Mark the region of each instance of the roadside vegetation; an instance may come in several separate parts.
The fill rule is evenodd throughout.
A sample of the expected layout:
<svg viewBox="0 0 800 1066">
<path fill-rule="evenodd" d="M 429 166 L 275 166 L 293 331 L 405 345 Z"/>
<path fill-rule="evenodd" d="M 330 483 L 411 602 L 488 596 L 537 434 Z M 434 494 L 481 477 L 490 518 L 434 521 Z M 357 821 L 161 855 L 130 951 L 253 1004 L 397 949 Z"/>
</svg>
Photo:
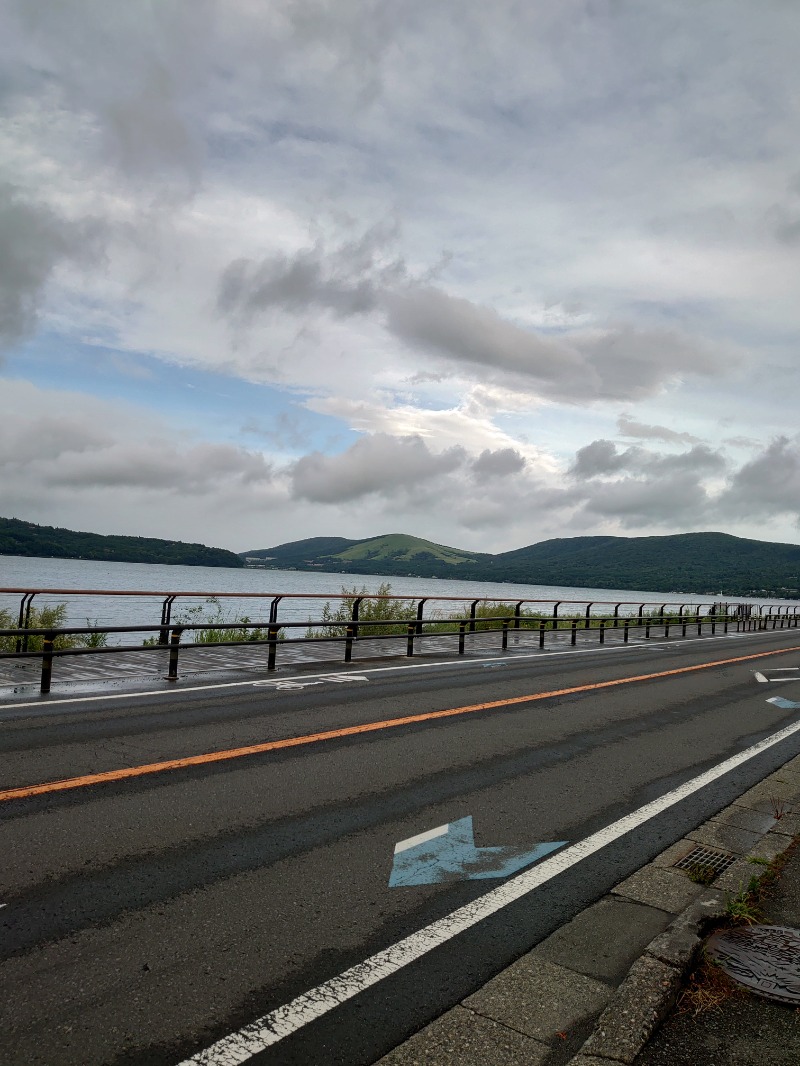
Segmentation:
<svg viewBox="0 0 800 1066">
<path fill-rule="evenodd" d="M 27 629 L 57 629 L 66 625 L 67 604 L 63 603 L 38 607 L 31 606 Z M 72 634 L 57 636 L 53 647 L 60 650 L 79 647 L 102 647 L 107 645 L 107 635 L 102 633 Z M 7 609 L 0 609 L 0 629 L 18 629 L 18 617 Z M 27 638 L 27 651 L 38 652 L 42 650 L 44 639 L 42 635 L 30 634 Z M 0 640 L 0 652 L 16 652 L 17 636 L 2 636 Z M 86 627 L 98 624 L 86 618 Z"/>
<path fill-rule="evenodd" d="M 390 599 L 392 586 L 386 581 L 372 594 L 366 587 L 342 587 L 340 598 L 325 603 L 319 624 L 310 618 L 306 637 L 341 637 L 346 635 L 348 625 L 351 621 L 355 601 L 359 598 L 358 637 L 386 635 L 406 635 L 408 624 L 417 620 L 417 599 Z M 511 627 L 516 627 L 516 602 L 482 601 L 475 606 L 475 631 L 500 630 L 505 622 Z M 581 629 L 587 626 L 586 612 L 560 614 L 554 619 L 552 614 L 523 607 L 520 611 L 518 629 L 539 629 L 542 622 L 548 631 L 570 629 L 574 621 Z M 630 627 L 648 623 L 656 625 L 696 624 L 696 607 L 688 604 L 681 618 L 677 610 L 661 612 L 654 608 L 640 615 L 618 615 L 617 626 L 622 628 L 627 617 Z M 466 601 L 461 610 L 453 611 L 426 604 L 426 615 L 422 627 L 422 633 L 457 632 L 459 620 L 469 620 L 469 605 Z M 606 614 L 589 616 L 588 629 L 598 629 L 603 621 L 607 629 L 614 624 L 613 616 Z M 712 616 L 702 614 L 702 621 L 707 622 Z"/>
<path fill-rule="evenodd" d="M 184 643 L 196 643 L 211 644 L 235 641 L 265 641 L 269 639 L 268 626 L 259 621 L 255 622 L 247 615 L 237 615 L 225 611 L 217 597 L 207 597 L 203 603 L 184 608 L 174 615 L 169 625 L 169 629 L 178 626 L 198 626 L 202 628 L 185 630 L 183 639 Z M 158 637 L 154 635 L 143 640 L 143 646 L 153 646 L 158 644 Z M 230 629 L 218 629 L 212 627 L 225 624 L 235 626 Z M 277 636 L 279 640 L 285 639 L 282 629 Z"/>
</svg>

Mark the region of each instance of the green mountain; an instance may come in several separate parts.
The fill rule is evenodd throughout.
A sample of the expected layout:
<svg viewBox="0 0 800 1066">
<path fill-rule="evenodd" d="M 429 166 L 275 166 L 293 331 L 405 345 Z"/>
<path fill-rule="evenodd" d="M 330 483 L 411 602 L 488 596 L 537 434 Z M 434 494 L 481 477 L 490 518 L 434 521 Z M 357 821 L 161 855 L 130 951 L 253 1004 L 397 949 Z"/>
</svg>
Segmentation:
<svg viewBox="0 0 800 1066">
<path fill-rule="evenodd" d="M 200 544 L 130 536 L 108 536 L 34 524 L 15 519 L 0 518 L 0 555 L 9 555 L 202 566 L 242 567 L 245 561 L 236 554 L 224 549 L 209 547 Z"/>
<path fill-rule="evenodd" d="M 800 591 L 800 545 L 763 542 L 715 532 L 632 538 L 605 536 L 554 539 L 495 555 L 464 551 L 398 533 L 356 541 L 343 538 L 313 538 L 244 553 L 250 564 L 276 569 L 320 570 L 345 573 L 503 581 L 527 584 L 685 592 L 702 594 L 796 596 Z"/>
<path fill-rule="evenodd" d="M 471 567 L 491 560 L 493 556 L 455 549 L 405 534 L 391 534 L 362 540 L 349 540 L 342 538 L 312 538 L 279 545 L 272 548 L 252 550 L 241 554 L 249 564 L 262 564 L 273 569 L 323 570 L 356 573 L 374 573 L 428 577 L 461 576 L 462 567 Z"/>
</svg>

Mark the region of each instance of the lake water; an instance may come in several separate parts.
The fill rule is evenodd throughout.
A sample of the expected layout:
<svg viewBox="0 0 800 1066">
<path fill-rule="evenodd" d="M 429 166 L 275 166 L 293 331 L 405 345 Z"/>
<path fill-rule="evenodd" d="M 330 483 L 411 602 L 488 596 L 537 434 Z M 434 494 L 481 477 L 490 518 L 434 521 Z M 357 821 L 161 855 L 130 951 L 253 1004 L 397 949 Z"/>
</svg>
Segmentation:
<svg viewBox="0 0 800 1066">
<path fill-rule="evenodd" d="M 589 601 L 605 613 L 608 604 L 629 603 L 619 613 L 634 613 L 640 603 L 669 604 L 711 603 L 714 599 L 672 591 L 650 592 L 466 581 L 336 573 L 202 567 L 0 556 L 0 589 L 46 589 L 59 591 L 36 595 L 36 605 L 66 602 L 69 625 L 132 625 L 155 625 L 160 621 L 161 602 L 165 593 L 186 592 L 197 594 L 194 598 L 179 601 L 173 609 L 173 619 L 178 619 L 181 612 L 214 594 L 237 593 L 243 598 L 222 599 L 224 621 L 246 614 L 253 620 L 267 619 L 272 596 L 285 595 L 279 607 L 279 621 L 304 621 L 319 617 L 326 598 L 334 601 L 344 586 L 376 592 L 382 583 L 389 582 L 393 594 L 413 598 L 451 597 L 455 602 L 426 605 L 426 617 L 438 610 L 450 614 L 477 597 L 507 602 L 564 600 L 563 613 L 570 611 L 566 601 L 573 601 L 581 611 Z M 137 591 L 143 594 L 131 596 L 69 596 L 69 589 Z M 0 593 L 0 607 L 10 610 L 16 620 L 22 593 Z"/>
</svg>

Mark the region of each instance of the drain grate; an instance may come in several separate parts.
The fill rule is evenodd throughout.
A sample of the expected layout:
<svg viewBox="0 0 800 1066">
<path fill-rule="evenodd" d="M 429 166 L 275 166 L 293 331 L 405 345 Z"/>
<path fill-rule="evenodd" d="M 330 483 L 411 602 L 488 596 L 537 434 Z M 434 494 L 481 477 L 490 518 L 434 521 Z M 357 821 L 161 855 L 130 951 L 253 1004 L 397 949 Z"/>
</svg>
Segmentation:
<svg viewBox="0 0 800 1066">
<path fill-rule="evenodd" d="M 736 856 L 702 846 L 697 846 L 681 859 L 673 864 L 675 868 L 685 870 L 699 867 L 712 870 L 715 878 L 726 871 L 736 860 Z"/>
</svg>

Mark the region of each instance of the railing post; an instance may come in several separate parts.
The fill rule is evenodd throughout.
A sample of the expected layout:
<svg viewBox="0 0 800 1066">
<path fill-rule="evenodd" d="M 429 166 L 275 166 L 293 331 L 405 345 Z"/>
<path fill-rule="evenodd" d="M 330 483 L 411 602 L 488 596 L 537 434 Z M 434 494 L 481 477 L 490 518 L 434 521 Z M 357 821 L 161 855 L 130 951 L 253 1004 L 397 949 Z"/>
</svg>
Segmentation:
<svg viewBox="0 0 800 1066">
<path fill-rule="evenodd" d="M 269 625 L 277 625 L 278 606 L 283 597 L 282 595 L 278 595 L 273 598 L 270 605 Z"/>
<path fill-rule="evenodd" d="M 648 615 L 645 620 L 645 633 L 644 635 L 646 639 L 650 639 L 650 635 L 651 617 L 652 616 Z"/>
<path fill-rule="evenodd" d="M 347 625 L 346 630 L 345 650 L 344 661 L 348 663 L 352 661 L 352 651 L 354 631 L 354 626 L 352 622 Z"/>
<path fill-rule="evenodd" d="M 20 603 L 18 622 L 18 628 L 27 630 L 29 626 L 32 600 L 36 594 L 35 592 L 29 592 L 24 594 Z M 15 649 L 16 653 L 28 650 L 28 636 L 26 632 L 24 636 L 19 635 L 16 640 Z"/>
<path fill-rule="evenodd" d="M 605 628 L 606 620 L 601 618 L 599 625 L 599 643 L 604 645 L 605 641 Z"/>
<path fill-rule="evenodd" d="M 268 662 L 267 667 L 270 672 L 276 668 L 276 656 L 279 632 L 279 627 L 273 623 L 268 626 Z"/>
<path fill-rule="evenodd" d="M 544 619 L 541 619 L 539 625 L 539 647 L 540 649 L 544 648 L 545 638 L 545 630 L 546 624 Z"/>
<path fill-rule="evenodd" d="M 627 644 L 629 641 L 629 621 L 626 617 L 623 622 L 623 643 Z"/>
<path fill-rule="evenodd" d="M 522 606 L 525 601 L 517 601 L 514 622 L 514 629 L 519 630 L 521 626 L 521 612 Z"/>
<path fill-rule="evenodd" d="M 463 620 L 459 622 L 459 630 L 458 653 L 459 655 L 463 655 L 465 650 L 465 632 L 467 623 Z"/>
<path fill-rule="evenodd" d="M 621 605 L 619 602 L 615 606 L 613 616 L 614 621 L 613 622 L 613 627 L 618 629 L 619 619 L 619 609 Z"/>
<path fill-rule="evenodd" d="M 418 602 L 417 611 L 416 634 L 421 636 L 423 629 L 423 614 L 424 608 L 427 598 L 423 598 Z"/>
<path fill-rule="evenodd" d="M 470 610 L 469 632 L 475 632 L 476 626 L 476 610 L 479 600 L 474 600 L 471 605 Z"/>
<path fill-rule="evenodd" d="M 552 622 L 552 629 L 555 631 L 558 627 L 558 609 L 560 605 L 561 601 L 557 601 L 554 605 L 553 609 Z"/>
<path fill-rule="evenodd" d="M 697 632 L 698 636 L 702 636 L 702 617 L 698 609 L 697 619 L 696 617 L 697 625 Z"/>
<path fill-rule="evenodd" d="M 176 598 L 174 594 L 167 595 L 162 604 L 160 628 L 159 633 L 158 644 L 162 646 L 167 646 L 169 639 L 168 629 L 171 619 L 171 608 L 173 603 Z"/>
<path fill-rule="evenodd" d="M 681 633 L 682 637 L 686 637 L 687 633 L 687 621 L 686 617 L 681 612 Z"/>
<path fill-rule="evenodd" d="M 592 604 L 591 602 L 587 604 L 585 616 L 585 623 L 584 627 L 587 631 L 591 628 L 590 617 Z"/>
<path fill-rule="evenodd" d="M 172 631 L 170 639 L 169 648 L 168 673 L 165 679 L 175 682 L 178 678 L 178 664 L 179 648 L 182 632 L 182 627 L 175 627 Z"/>
<path fill-rule="evenodd" d="M 53 661 L 53 655 L 55 635 L 54 631 L 49 631 L 44 635 L 43 644 L 41 670 L 40 693 L 45 694 L 50 693 Z"/>
<path fill-rule="evenodd" d="M 664 639 L 668 639 L 669 635 L 670 624 L 668 616 L 664 616 L 663 620 L 664 622 Z"/>
<path fill-rule="evenodd" d="M 716 615 L 711 615 L 711 636 L 715 635 L 716 621 Z"/>
<path fill-rule="evenodd" d="M 577 620 L 573 619 L 571 623 L 571 645 L 575 647 L 577 640 Z"/>
<path fill-rule="evenodd" d="M 407 657 L 412 657 L 414 653 L 414 640 L 416 629 L 416 623 L 409 623 L 407 626 L 407 648 L 406 653 Z"/>
<path fill-rule="evenodd" d="M 503 651 L 507 650 L 508 642 L 508 633 L 509 623 L 507 619 L 504 619 L 502 623 L 502 630 L 501 647 Z"/>
</svg>

